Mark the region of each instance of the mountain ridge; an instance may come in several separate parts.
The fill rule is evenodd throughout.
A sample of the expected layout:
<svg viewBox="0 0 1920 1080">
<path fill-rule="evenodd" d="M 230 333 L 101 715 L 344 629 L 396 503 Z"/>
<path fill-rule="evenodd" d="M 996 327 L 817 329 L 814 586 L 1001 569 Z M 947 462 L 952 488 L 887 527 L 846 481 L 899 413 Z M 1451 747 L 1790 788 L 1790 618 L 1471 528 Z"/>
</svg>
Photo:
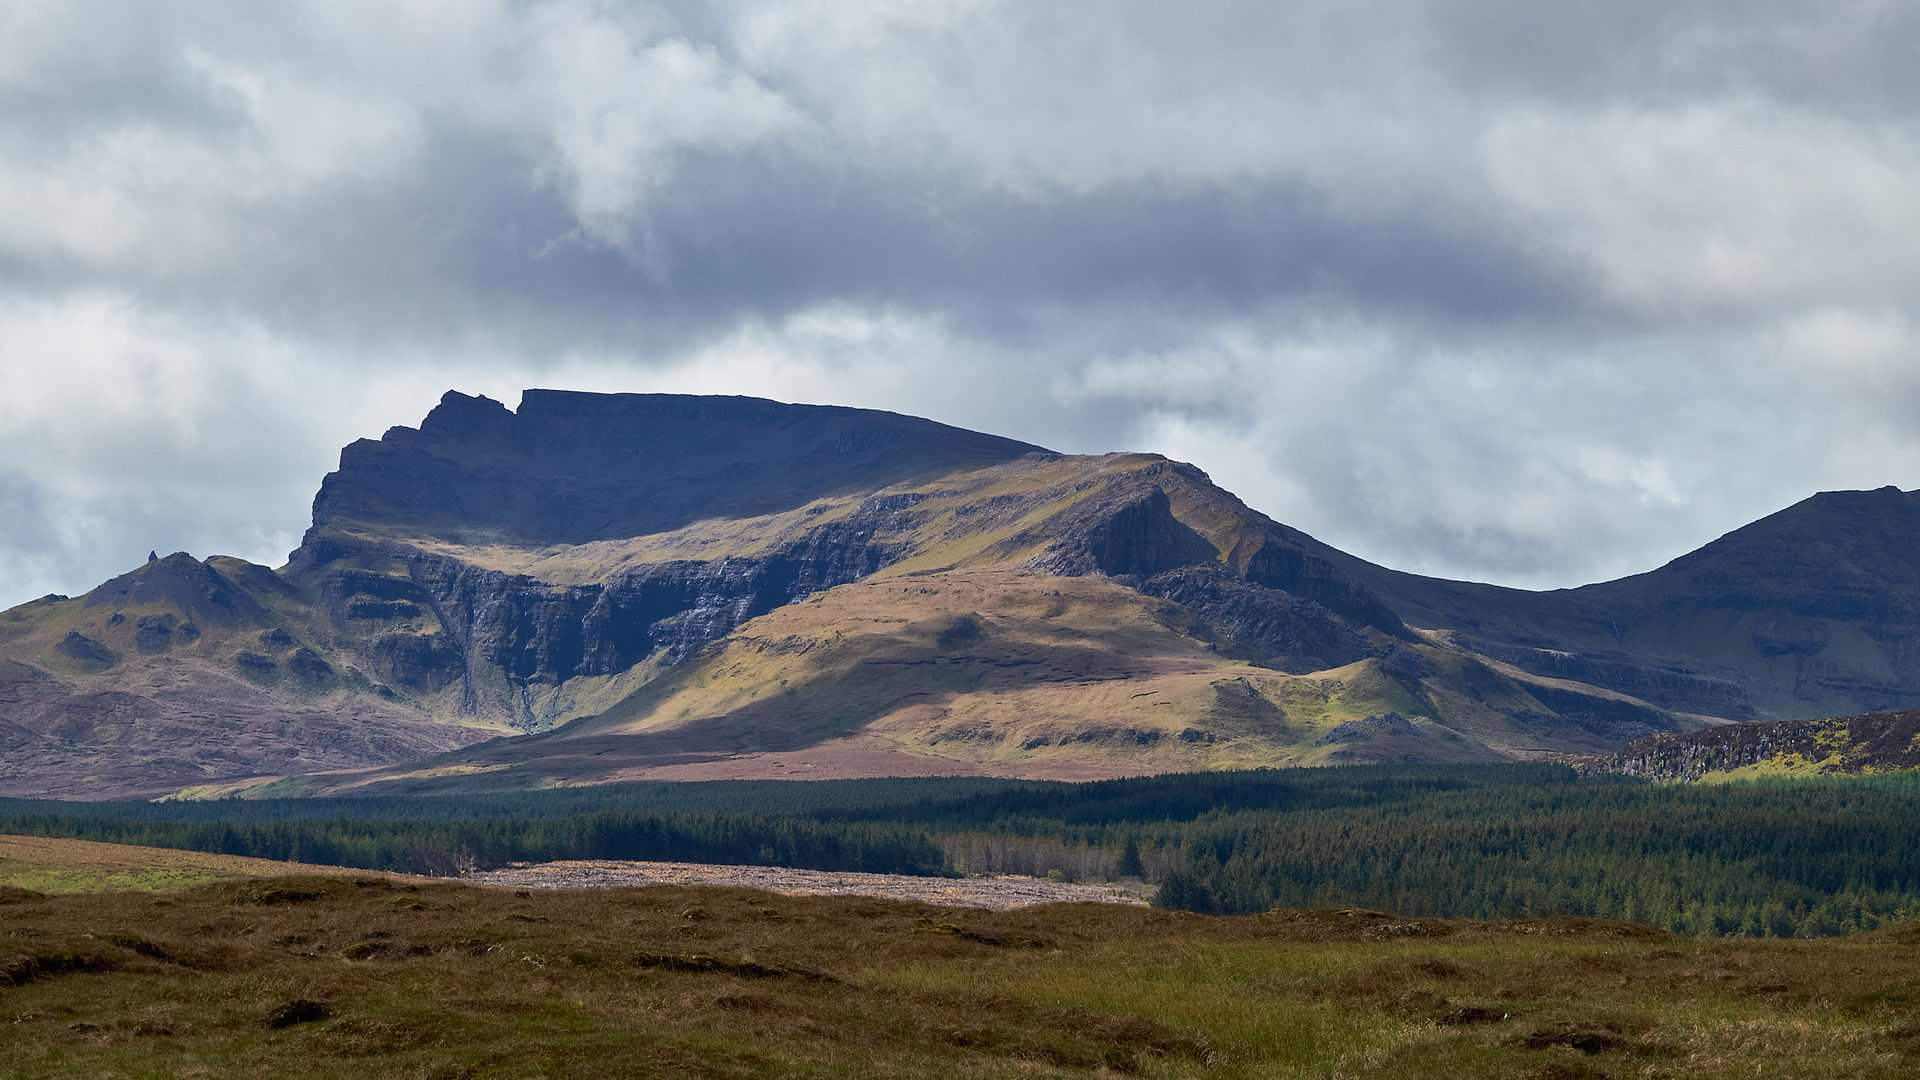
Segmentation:
<svg viewBox="0 0 1920 1080">
<path fill-rule="evenodd" d="M 114 759 L 122 791 L 147 762 L 141 794 L 466 788 L 699 776 L 955 773 L 1081 778 L 1188 769 L 1410 760 L 1500 760 L 1607 751 L 1639 736 L 1872 698 L 1920 704 L 1920 602 L 1911 599 L 1920 561 L 1907 532 L 1910 496 L 1814 497 L 1642 576 L 1543 594 L 1420 577 L 1370 564 L 1256 512 L 1193 466 L 1150 454 L 1076 456 L 898 414 L 752 399 L 534 391 L 515 409 L 450 391 L 420 425 L 349 444 L 316 495 L 313 525 L 279 571 L 223 557 L 155 559 L 75 600 L 48 599 L 0 613 L 0 653 L 25 673 L 0 706 L 7 792 L 74 791 L 96 761 Z M 321 714 L 344 726 L 326 741 L 224 758 L 192 724 L 173 724 L 174 756 L 129 750 L 139 741 L 69 738 L 49 719 L 100 693 L 131 694 L 155 730 L 192 715 L 181 696 L 227 701 L 227 724 Z M 1843 582 L 1853 603 L 1806 595 L 1805 580 Z M 410 733 L 400 744 L 345 738 L 359 728 Z M 1881 564 L 1894 598 L 1872 592 Z M 152 684 L 171 670 L 174 699 Z"/>
<path fill-rule="evenodd" d="M 837 406 L 789 405 L 756 398 L 528 390 L 516 412 L 491 399 L 449 392 L 417 428 L 393 427 L 378 440 L 358 440 L 342 450 L 340 468 L 324 477 L 313 507 L 314 529 L 371 527 L 385 533 L 494 533 L 532 544 L 575 544 L 671 531 L 703 518 L 759 516 L 800 506 L 822 496 L 883 488 L 918 475 L 934 475 L 1032 454 L 1051 455 L 1045 448 L 899 414 Z"/>
<path fill-rule="evenodd" d="M 1466 646 L 1540 674 L 1561 675 L 1643 696 L 1668 708 L 1738 719 L 1807 718 L 1920 703 L 1920 494 L 1889 486 L 1869 491 L 1821 492 L 1641 574 L 1574 588 L 1539 592 L 1429 578 L 1375 566 L 1330 548 L 1327 556 L 1423 625 L 1450 627 Z M 1689 638 L 1717 621 L 1726 640 L 1707 650 Z"/>
</svg>

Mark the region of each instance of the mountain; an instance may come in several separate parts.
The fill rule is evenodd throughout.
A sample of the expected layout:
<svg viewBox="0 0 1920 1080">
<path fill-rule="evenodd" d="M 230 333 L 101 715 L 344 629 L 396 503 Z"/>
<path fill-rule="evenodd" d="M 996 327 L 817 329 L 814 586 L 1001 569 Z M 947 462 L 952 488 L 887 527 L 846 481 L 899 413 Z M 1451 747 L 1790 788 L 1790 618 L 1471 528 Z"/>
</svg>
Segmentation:
<svg viewBox="0 0 1920 1080">
<path fill-rule="evenodd" d="M 420 425 L 348 445 L 315 500 L 313 525 L 283 568 L 178 554 L 149 562 L 79 598 L 49 597 L 0 614 L 0 793 L 63 795 L 472 790 L 657 778 L 966 774 L 1077 778 L 1208 768 L 1394 761 L 1486 761 L 1612 750 L 1637 737 L 1753 717 L 1802 715 L 1856 701 L 1911 703 L 1911 515 L 1914 496 L 1881 492 L 1821 495 L 1648 574 L 1576 590 L 1536 593 L 1406 575 L 1357 559 L 1253 511 L 1194 467 L 1149 454 L 1076 456 L 892 413 L 734 398 L 526 391 L 519 408 L 450 392 Z"/>
<path fill-rule="evenodd" d="M 180 553 L 153 561 L 78 598 L 49 596 L 0 613 L 0 793 L 82 799 L 155 796 L 208 780 L 260 772 L 339 770 L 402 761 L 483 741 L 489 732 L 441 723 L 402 702 L 394 691 L 344 662 L 296 588 L 268 568 L 218 556 L 202 562 Z"/>
</svg>

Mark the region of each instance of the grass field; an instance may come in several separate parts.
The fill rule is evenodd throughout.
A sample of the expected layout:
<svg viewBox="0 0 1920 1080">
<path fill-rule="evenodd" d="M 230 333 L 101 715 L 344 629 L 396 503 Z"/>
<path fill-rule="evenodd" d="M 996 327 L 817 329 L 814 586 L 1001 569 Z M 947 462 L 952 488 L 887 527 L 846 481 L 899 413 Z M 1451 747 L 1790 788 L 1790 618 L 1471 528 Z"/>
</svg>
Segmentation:
<svg viewBox="0 0 1920 1080">
<path fill-rule="evenodd" d="M 120 891 L 165 892 L 218 881 L 293 873 L 367 877 L 364 871 L 188 851 L 44 837 L 0 835 L 0 885 L 48 894 L 60 894 Z"/>
<path fill-rule="evenodd" d="M 1920 1058 L 1920 925 L 1837 939 L 1698 942 L 1627 924 L 1572 919 L 1477 923 L 1346 912 L 1281 912 L 1230 918 L 1104 906 L 1059 905 L 995 913 L 858 897 L 785 897 L 746 890 L 683 887 L 535 893 L 362 875 L 247 878 L 158 893 L 127 890 L 48 896 L 7 888 L 0 897 L 0 1075 L 30 1077 L 449 1077 L 808 1076 L 1487 1077 L 1528 1078 L 1912 1076 Z"/>
</svg>

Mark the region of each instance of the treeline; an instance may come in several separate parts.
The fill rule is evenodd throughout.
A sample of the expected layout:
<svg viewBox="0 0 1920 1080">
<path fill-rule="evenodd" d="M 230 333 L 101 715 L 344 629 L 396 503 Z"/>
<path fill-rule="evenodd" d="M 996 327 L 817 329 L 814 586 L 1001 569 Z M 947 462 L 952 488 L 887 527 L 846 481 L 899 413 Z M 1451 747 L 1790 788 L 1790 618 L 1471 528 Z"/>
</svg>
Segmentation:
<svg viewBox="0 0 1920 1080">
<path fill-rule="evenodd" d="M 946 797 L 933 795 L 910 802 L 838 810 L 834 816 L 850 819 L 911 820 L 944 830 L 1007 821 L 1044 821 L 1068 827 L 1121 823 L 1193 820 L 1205 814 L 1254 810 L 1284 812 L 1397 803 L 1425 794 L 1476 790 L 1488 787 L 1532 787 L 1572 783 L 1580 778 L 1568 767 L 1549 764 L 1361 767 L 1174 774 L 1082 783 L 1030 782 Z"/>
<path fill-rule="evenodd" d="M 1161 883 L 1160 904 L 1207 912 L 1242 913 L 1273 908 L 1366 907 L 1412 915 L 1507 918 L 1578 914 L 1650 923 L 1692 935 L 1815 936 L 1853 932 L 1920 915 L 1920 785 L 1908 776 L 1712 786 L 1664 786 L 1617 779 L 1576 780 L 1568 769 L 1537 767 L 1464 769 L 1438 783 L 1422 771 L 1313 770 L 1320 775 L 1255 777 L 1296 789 L 1270 797 L 1290 803 L 1286 810 L 1221 807 L 1187 819 L 1142 820 L 1149 811 L 1103 817 L 1082 812 L 1043 817 L 1008 813 L 941 836 L 942 849 L 974 871 L 1074 874 L 1082 866 L 1111 878 L 1131 841 L 1149 878 Z M 920 811 L 959 824 L 976 800 Z M 988 800 L 1013 811 L 1018 800 Z"/>
<path fill-rule="evenodd" d="M 1084 784 L 938 780 L 657 784 L 463 798 L 87 805 L 0 803 L 0 831 L 153 845 L 415 873 L 444 874 L 560 859 L 645 859 L 914 874 L 1016 873 L 1101 881 L 1136 875 L 1159 885 L 1161 904 L 1208 912 L 1251 912 L 1275 907 L 1366 907 L 1412 915 L 1501 918 L 1573 914 L 1628 919 L 1697 935 L 1816 936 L 1854 931 L 1920 915 L 1920 775 L 1708 786 L 1660 786 L 1623 778 L 1580 778 L 1560 765 L 1346 768 L 1164 776 Z"/>
<path fill-rule="evenodd" d="M 1577 914 L 1645 922 L 1693 935 L 1817 936 L 1858 931 L 1920 915 L 1920 809 L 1915 799 L 1820 786 L 1678 789 L 1645 786 L 1578 789 L 1579 799 L 1487 791 L 1470 802 L 1299 815 L 1282 821 L 1257 815 L 1227 815 L 1198 822 L 1178 834 L 1187 863 L 1163 882 L 1166 903 L 1198 910 L 1245 911 L 1287 907 L 1361 906 L 1404 913 L 1504 918 Z"/>
<path fill-rule="evenodd" d="M 838 823 L 747 815 L 642 815 L 602 812 L 559 818 L 442 821 L 345 819 L 220 822 L 136 821 L 109 818 L 30 815 L 0 817 L 0 833 L 80 839 L 436 876 L 451 876 L 523 862 L 606 859 L 787 866 L 833 871 L 937 875 L 945 874 L 942 851 L 923 831 L 881 823 Z"/>
</svg>

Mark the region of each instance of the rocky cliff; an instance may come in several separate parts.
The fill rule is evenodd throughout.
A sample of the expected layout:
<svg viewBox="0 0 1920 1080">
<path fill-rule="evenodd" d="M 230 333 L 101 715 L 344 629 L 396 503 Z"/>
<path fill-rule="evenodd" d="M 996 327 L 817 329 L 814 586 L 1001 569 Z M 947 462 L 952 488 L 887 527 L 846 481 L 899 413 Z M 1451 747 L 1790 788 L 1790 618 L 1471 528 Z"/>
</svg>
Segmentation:
<svg viewBox="0 0 1920 1080">
<path fill-rule="evenodd" d="M 516 411 L 486 398 L 449 392 L 417 429 L 396 426 L 377 440 L 360 440 L 343 449 L 339 469 L 324 479 L 314 505 L 314 529 L 483 543 L 576 544 L 670 532 L 702 519 L 757 517 L 795 508 L 825 497 L 872 492 L 914 480 L 994 465 L 1045 449 L 894 413 L 838 407 L 783 404 L 756 398 L 528 390 Z"/>
<path fill-rule="evenodd" d="M 316 500 L 314 526 L 281 575 L 293 590 L 318 596 L 336 646 L 389 686 L 449 718 L 542 730 L 608 703 L 607 685 L 645 664 L 649 678 L 769 611 L 900 564 L 974 547 L 967 565 L 1016 565 L 1042 575 L 1106 577 L 1183 604 L 1195 618 L 1194 629 L 1245 659 L 1290 670 L 1323 670 L 1375 654 L 1364 632 L 1409 633 L 1384 603 L 1330 564 L 1274 536 L 1250 546 L 1235 566 L 1208 537 L 1176 517 L 1167 488 L 1215 498 L 1211 483 L 1195 469 L 1140 454 L 1084 460 L 889 414 L 723 399 L 538 393 L 515 415 L 493 402 L 450 394 L 422 425 L 348 447 Z M 552 521 L 525 509 L 534 492 L 591 490 L 603 514 L 589 527 L 579 513 L 559 506 Z M 670 502 L 721 474 L 736 478 L 708 498 L 724 514 L 701 517 Z M 402 495 L 417 490 L 432 497 L 403 505 Z"/>
</svg>

